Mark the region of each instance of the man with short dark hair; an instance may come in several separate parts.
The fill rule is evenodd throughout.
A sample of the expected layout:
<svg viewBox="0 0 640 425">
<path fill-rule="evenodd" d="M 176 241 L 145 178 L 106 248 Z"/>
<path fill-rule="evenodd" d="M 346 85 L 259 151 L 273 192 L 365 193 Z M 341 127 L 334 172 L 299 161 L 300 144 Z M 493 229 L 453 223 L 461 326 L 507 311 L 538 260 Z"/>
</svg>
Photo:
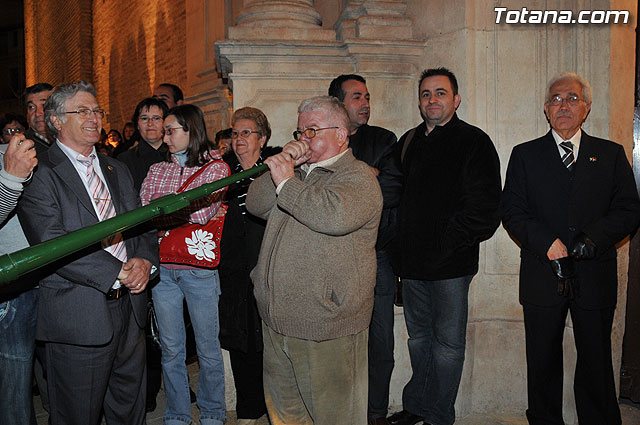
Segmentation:
<svg viewBox="0 0 640 425">
<path fill-rule="evenodd" d="M 168 83 L 162 83 L 155 89 L 153 93 L 153 97 L 162 100 L 166 104 L 169 109 L 173 108 L 175 106 L 182 105 L 184 102 L 184 98 L 182 90 L 176 85 Z"/>
<path fill-rule="evenodd" d="M 51 143 L 47 135 L 47 128 L 44 116 L 44 105 L 49 95 L 53 89 L 53 86 L 47 83 L 38 83 L 26 88 L 24 94 L 24 102 L 26 107 L 27 119 L 29 127 L 25 133 L 26 138 L 32 140 L 35 144 L 35 148 L 38 154 L 42 153 L 50 147 Z"/>
<path fill-rule="evenodd" d="M 304 100 L 298 109 L 298 125 L 292 141 L 285 145 L 282 152 L 265 159 L 270 171 L 255 179 L 249 188 L 246 200 L 247 211 L 268 221 L 257 264 L 251 274 L 257 304 L 263 324 L 265 402 L 273 424 L 320 425 L 361 425 L 367 422 L 367 329 L 371 316 L 375 278 L 375 243 L 382 205 L 382 198 L 378 184 L 368 165 L 355 159 L 348 147 L 348 114 L 340 100 L 326 95 Z"/>
<path fill-rule="evenodd" d="M 385 425 L 388 411 L 390 379 L 394 365 L 394 309 L 395 279 L 389 258 L 388 249 L 396 232 L 395 222 L 402 186 L 402 176 L 394 152 L 396 137 L 392 132 L 380 127 L 367 125 L 370 115 L 370 95 L 364 78 L 355 74 L 339 75 L 332 81 L 329 88 L 329 95 L 336 97 L 344 104 L 349 116 L 349 145 L 355 158 L 368 164 L 376 173 L 382 192 L 384 201 L 376 248 L 377 271 L 373 312 L 369 330 L 368 363 L 369 376 L 368 407 L 368 420 L 370 425 Z"/>
<path fill-rule="evenodd" d="M 481 130 L 459 119 L 455 112 L 461 101 L 455 76 L 444 67 L 423 71 L 419 85 L 419 109 L 424 122 L 404 135 L 398 143 L 397 152 L 401 160 L 404 177 L 404 189 L 399 209 L 398 232 L 393 258 L 394 271 L 403 279 L 404 314 L 409 336 L 408 345 L 413 375 L 403 390 L 403 410 L 388 418 L 391 425 L 413 425 L 417 423 L 449 425 L 455 422 L 455 403 L 462 372 L 465 354 L 469 286 L 478 269 L 480 242 L 489 239 L 498 227 L 501 188 L 499 158 L 490 137 Z"/>
<path fill-rule="evenodd" d="M 574 72 L 559 73 L 548 83 L 544 111 L 551 128 L 545 136 L 514 147 L 509 162 L 503 194 L 503 225 L 521 248 L 520 287 L 520 301 L 523 307 L 526 344 L 528 403 L 527 418 L 531 425 L 562 424 L 563 386 L 563 336 L 567 314 L 571 314 L 577 357 L 574 381 L 575 401 L 579 425 L 619 425 L 621 420 L 614 380 L 611 347 L 611 333 L 618 292 L 617 283 L 616 244 L 637 228 L 640 217 L 640 202 L 633 174 L 623 147 L 616 143 L 588 135 L 581 127 L 591 109 L 591 90 L 589 82 Z"/>
<path fill-rule="evenodd" d="M 98 425 L 103 413 L 108 424 L 143 424 L 145 420 L 146 374 L 143 330 L 147 319 L 147 298 L 144 291 L 152 271 L 158 265 L 157 238 L 153 232 L 141 233 L 135 231 L 119 233 L 44 268 L 48 274 L 40 282 L 36 338 L 45 342 L 51 424 Z M 38 158 L 38 168 L 18 207 L 19 218 L 28 241 L 34 245 L 97 223 L 139 207 L 140 201 L 129 171 L 121 162 L 96 153 L 95 144 L 99 142 L 104 112 L 99 106 L 93 86 L 86 81 L 57 86 L 45 103 L 45 118 L 50 133 L 56 140 L 55 144 Z"/>
</svg>

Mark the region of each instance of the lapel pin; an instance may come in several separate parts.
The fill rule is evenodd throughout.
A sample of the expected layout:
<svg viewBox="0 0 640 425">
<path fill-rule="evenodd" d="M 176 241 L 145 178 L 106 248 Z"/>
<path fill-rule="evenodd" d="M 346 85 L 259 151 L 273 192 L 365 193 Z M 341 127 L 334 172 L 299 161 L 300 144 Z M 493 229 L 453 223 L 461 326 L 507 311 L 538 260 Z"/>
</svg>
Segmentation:
<svg viewBox="0 0 640 425">
<path fill-rule="evenodd" d="M 113 167 L 110 165 L 107 166 L 107 167 L 109 171 L 113 171 Z"/>
<path fill-rule="evenodd" d="M 589 161 L 591 162 L 595 162 L 597 161 L 597 157 L 593 156 L 591 157 L 589 157 Z"/>
</svg>

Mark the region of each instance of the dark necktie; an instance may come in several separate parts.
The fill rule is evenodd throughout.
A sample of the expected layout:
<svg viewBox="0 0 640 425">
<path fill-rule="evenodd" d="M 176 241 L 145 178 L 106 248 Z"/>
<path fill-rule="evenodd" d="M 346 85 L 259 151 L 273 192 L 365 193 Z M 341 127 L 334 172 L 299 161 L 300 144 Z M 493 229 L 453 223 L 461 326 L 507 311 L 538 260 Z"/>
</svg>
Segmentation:
<svg viewBox="0 0 640 425">
<path fill-rule="evenodd" d="M 575 160 L 573 152 L 573 144 L 569 141 L 565 141 L 561 143 L 560 144 L 561 148 L 565 151 L 564 155 L 562 157 L 562 161 L 566 168 L 567 167 L 571 172 Z"/>
</svg>

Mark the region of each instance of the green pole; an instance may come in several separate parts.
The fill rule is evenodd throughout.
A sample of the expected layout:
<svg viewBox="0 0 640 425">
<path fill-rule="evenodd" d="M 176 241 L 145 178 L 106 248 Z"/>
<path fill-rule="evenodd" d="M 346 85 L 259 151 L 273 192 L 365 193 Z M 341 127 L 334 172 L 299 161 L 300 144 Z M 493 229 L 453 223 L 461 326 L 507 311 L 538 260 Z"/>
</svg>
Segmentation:
<svg viewBox="0 0 640 425">
<path fill-rule="evenodd" d="M 110 236 L 124 231 L 158 216 L 171 213 L 186 207 L 193 201 L 209 195 L 218 190 L 235 182 L 259 173 L 268 169 L 268 165 L 264 164 L 178 194 L 170 194 L 154 200 L 148 205 L 128 212 L 96 224 L 18 251 L 0 256 L 0 287 L 5 285 L 32 271 L 44 266 L 102 240 Z"/>
</svg>

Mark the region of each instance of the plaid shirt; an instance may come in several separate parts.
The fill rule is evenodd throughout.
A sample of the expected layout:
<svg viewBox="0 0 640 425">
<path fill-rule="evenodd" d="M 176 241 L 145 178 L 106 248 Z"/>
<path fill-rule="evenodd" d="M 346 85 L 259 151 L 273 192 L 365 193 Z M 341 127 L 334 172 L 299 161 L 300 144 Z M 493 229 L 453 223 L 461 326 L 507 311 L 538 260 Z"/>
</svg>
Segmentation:
<svg viewBox="0 0 640 425">
<path fill-rule="evenodd" d="M 201 167 L 181 167 L 172 154 L 170 162 L 165 161 L 151 165 L 147 175 L 142 184 L 140 194 L 142 205 L 148 205 L 150 201 L 162 196 L 175 193 L 186 180 Z M 192 223 L 206 224 L 215 214 L 223 199 L 226 188 L 222 188 L 207 197 L 194 201 L 187 207 L 172 214 L 159 217 L 153 221 L 160 228 L 170 228 L 188 221 Z M 224 161 L 210 166 L 189 185 L 185 190 L 193 189 L 206 183 L 216 181 L 229 175 L 229 169 Z M 207 160 L 221 160 L 220 153 L 216 150 L 208 152 Z"/>
</svg>

